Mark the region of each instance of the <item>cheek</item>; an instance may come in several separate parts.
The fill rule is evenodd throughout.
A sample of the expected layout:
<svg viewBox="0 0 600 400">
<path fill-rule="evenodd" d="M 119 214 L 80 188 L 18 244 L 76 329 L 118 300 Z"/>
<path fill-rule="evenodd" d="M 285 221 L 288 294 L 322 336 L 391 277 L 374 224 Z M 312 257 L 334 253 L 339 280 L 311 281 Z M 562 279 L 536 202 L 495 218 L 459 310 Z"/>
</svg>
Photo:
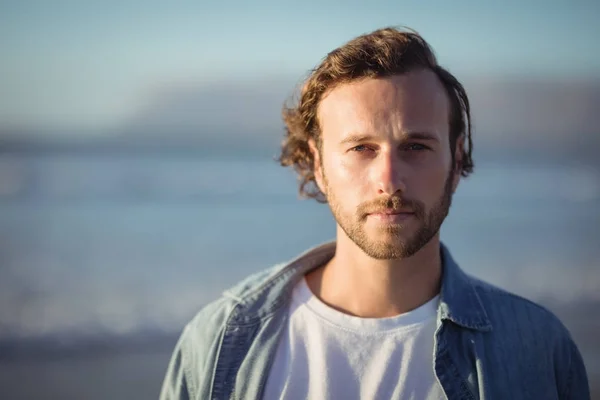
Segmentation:
<svg viewBox="0 0 600 400">
<path fill-rule="evenodd" d="M 331 157 L 325 165 L 325 174 L 330 192 L 334 190 L 334 194 L 338 202 L 342 202 L 350 206 L 360 203 L 368 193 L 369 181 L 367 168 L 360 168 L 355 164 L 350 163 L 339 157 Z"/>
<path fill-rule="evenodd" d="M 364 183 L 365 179 L 368 175 L 368 170 L 365 168 L 351 163 L 340 161 L 336 166 L 337 174 L 340 181 L 349 184 L 354 187 L 358 187 L 360 185 Z"/>
<path fill-rule="evenodd" d="M 435 164 L 415 170 L 413 172 L 407 180 L 406 185 L 407 183 L 408 196 L 422 201 L 428 204 L 433 203 L 437 200 L 444 190 L 449 171 L 447 167 L 440 163 L 436 165 Z"/>
</svg>

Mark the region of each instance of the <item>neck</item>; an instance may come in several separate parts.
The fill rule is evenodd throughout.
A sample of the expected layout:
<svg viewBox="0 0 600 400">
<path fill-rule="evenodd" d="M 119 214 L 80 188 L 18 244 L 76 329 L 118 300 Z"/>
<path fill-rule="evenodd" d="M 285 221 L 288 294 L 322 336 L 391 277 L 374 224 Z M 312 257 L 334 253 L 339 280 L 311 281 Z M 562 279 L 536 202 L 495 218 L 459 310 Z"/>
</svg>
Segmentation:
<svg viewBox="0 0 600 400">
<path fill-rule="evenodd" d="M 342 312 L 364 318 L 381 318 L 395 316 L 412 310 L 425 303 L 439 293 L 441 277 L 441 263 L 439 233 L 415 254 L 408 258 L 391 260 L 377 260 L 368 256 L 342 232 L 338 232 L 335 255 L 327 264 L 307 274 L 306 279 L 311 290 L 321 301 Z"/>
</svg>

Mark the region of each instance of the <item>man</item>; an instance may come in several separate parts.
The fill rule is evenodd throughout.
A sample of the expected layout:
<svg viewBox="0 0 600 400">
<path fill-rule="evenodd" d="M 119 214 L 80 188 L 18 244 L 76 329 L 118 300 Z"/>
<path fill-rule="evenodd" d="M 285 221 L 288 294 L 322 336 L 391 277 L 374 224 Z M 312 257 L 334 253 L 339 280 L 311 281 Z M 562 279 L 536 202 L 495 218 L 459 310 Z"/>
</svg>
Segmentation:
<svg viewBox="0 0 600 400">
<path fill-rule="evenodd" d="M 416 33 L 387 28 L 356 38 L 327 55 L 304 84 L 298 104 L 283 111 L 287 129 L 280 159 L 283 166 L 293 166 L 301 178 L 300 193 L 328 203 L 337 224 L 337 241 L 311 249 L 294 260 L 248 278 L 206 307 L 185 327 L 168 369 L 161 395 L 163 399 L 499 399 L 588 399 L 589 389 L 582 359 L 567 330 L 552 313 L 533 303 L 475 279 L 462 272 L 440 240 L 439 228 L 447 215 L 460 178 L 473 171 L 469 101 L 461 84 L 438 64 L 428 44 Z"/>
</svg>

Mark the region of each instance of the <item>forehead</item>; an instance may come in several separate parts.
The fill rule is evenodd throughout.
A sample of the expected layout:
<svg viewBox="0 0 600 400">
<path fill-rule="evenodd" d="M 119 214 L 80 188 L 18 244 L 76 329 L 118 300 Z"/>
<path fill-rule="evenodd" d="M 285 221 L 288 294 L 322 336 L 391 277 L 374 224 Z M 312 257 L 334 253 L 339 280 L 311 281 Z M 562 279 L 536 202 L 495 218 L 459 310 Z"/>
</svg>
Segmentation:
<svg viewBox="0 0 600 400">
<path fill-rule="evenodd" d="M 444 87 L 435 74 L 429 70 L 418 70 L 383 78 L 369 78 L 339 85 L 326 94 L 320 102 L 318 110 L 318 119 L 323 134 L 343 134 L 350 130 L 368 131 L 372 130 L 388 133 L 399 130 L 412 130 L 433 131 L 442 134 L 448 130 L 449 112 L 449 100 Z"/>
</svg>

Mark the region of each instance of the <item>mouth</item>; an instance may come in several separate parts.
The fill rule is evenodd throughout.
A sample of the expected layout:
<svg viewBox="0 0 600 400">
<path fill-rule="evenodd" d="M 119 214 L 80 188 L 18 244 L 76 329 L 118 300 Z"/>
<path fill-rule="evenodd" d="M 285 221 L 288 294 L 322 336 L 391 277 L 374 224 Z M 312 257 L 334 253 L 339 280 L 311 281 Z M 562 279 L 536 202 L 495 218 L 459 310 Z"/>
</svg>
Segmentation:
<svg viewBox="0 0 600 400">
<path fill-rule="evenodd" d="M 410 214 L 414 214 L 414 212 L 410 210 L 400 209 L 401 210 L 391 209 L 382 209 L 384 210 L 379 210 L 368 214 L 371 215 L 391 215 Z"/>
<path fill-rule="evenodd" d="M 368 214 L 368 216 L 373 218 L 382 222 L 391 223 L 399 223 L 405 221 L 410 218 L 414 216 L 414 212 L 408 210 L 404 210 L 384 209 Z"/>
</svg>

